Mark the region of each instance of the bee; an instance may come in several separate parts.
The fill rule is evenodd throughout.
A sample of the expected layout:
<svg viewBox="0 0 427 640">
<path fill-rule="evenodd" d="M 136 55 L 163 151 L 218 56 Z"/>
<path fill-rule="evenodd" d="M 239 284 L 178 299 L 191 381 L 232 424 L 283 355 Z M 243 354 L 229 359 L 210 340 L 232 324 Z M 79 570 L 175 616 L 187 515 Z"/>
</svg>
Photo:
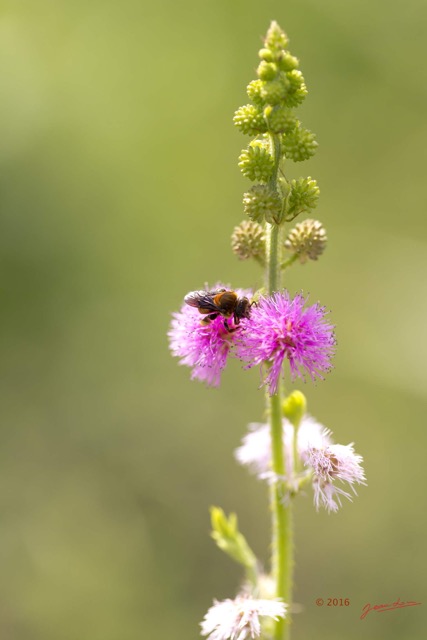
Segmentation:
<svg viewBox="0 0 427 640">
<path fill-rule="evenodd" d="M 201 323 L 209 323 L 219 316 L 224 317 L 224 325 L 227 331 L 231 332 L 235 330 L 239 324 L 241 319 L 250 317 L 250 309 L 252 304 L 247 297 L 239 297 L 236 292 L 225 289 L 220 289 L 211 291 L 194 291 L 187 294 L 184 299 L 185 303 L 198 309 L 200 313 L 206 316 Z M 227 320 L 233 317 L 235 327 L 230 327 Z"/>
</svg>

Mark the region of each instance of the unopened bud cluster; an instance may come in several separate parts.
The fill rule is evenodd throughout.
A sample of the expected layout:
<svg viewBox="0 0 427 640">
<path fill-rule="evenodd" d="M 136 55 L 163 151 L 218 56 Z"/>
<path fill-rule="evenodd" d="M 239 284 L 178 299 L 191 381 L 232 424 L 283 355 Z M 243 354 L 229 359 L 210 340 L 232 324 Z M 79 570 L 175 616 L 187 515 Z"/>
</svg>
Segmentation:
<svg viewBox="0 0 427 640">
<path fill-rule="evenodd" d="M 294 220 L 300 214 L 310 214 L 318 204 L 319 190 L 316 180 L 310 177 L 287 178 L 288 168 L 284 166 L 287 160 L 297 163 L 307 160 L 315 154 L 318 145 L 314 133 L 303 127 L 294 110 L 301 104 L 307 94 L 304 78 L 299 68 L 299 60 L 288 51 L 288 38 L 276 22 L 272 22 L 264 41 L 264 45 L 259 52 L 260 61 L 257 70 L 257 77 L 248 84 L 247 93 L 251 102 L 239 108 L 234 114 L 234 123 L 243 134 L 249 135 L 252 139 L 240 155 L 238 165 L 243 175 L 255 183 L 243 196 L 244 211 L 251 223 L 278 225 Z M 240 227 L 238 243 L 234 232 L 232 241 L 233 251 L 240 257 L 255 257 L 254 253 L 247 248 L 252 240 L 243 242 L 240 236 L 244 229 Z M 243 232 L 253 234 L 253 227 L 248 226 Z"/>
<path fill-rule="evenodd" d="M 239 166 L 244 176 L 254 182 L 266 185 L 277 182 L 275 178 L 287 159 L 297 162 L 307 160 L 315 153 L 317 146 L 314 134 L 302 126 L 295 113 L 295 109 L 305 98 L 307 91 L 303 75 L 299 69 L 299 61 L 286 48 L 289 40 L 277 23 L 273 22 L 268 30 L 263 47 L 259 52 L 260 61 L 257 71 L 258 78 L 248 84 L 247 93 L 252 102 L 239 108 L 235 113 L 234 122 L 241 132 L 254 138 L 241 153 L 239 159 Z M 259 222 L 263 219 L 270 223 L 280 224 L 284 220 L 295 217 L 295 202 L 313 201 L 311 184 L 299 181 L 297 187 L 297 193 L 293 194 L 294 184 L 286 184 L 283 189 L 280 184 L 274 184 L 271 194 L 267 194 L 265 189 L 256 189 L 246 194 L 244 199 L 245 209 L 250 218 Z M 266 208 L 266 197 L 272 207 L 270 214 Z M 307 211 L 312 207 L 301 208 L 298 203 L 298 212 Z M 306 198 L 301 192 L 305 186 L 308 190 Z M 277 197 L 281 200 L 280 206 L 277 205 Z M 290 210 L 288 215 L 288 202 Z"/>
<path fill-rule="evenodd" d="M 280 135 L 283 141 L 282 155 L 296 161 L 306 160 L 313 155 L 317 145 L 314 134 L 303 128 L 293 111 L 305 98 L 307 91 L 303 75 L 299 69 L 299 61 L 286 50 L 288 39 L 277 23 L 273 22 L 268 30 L 263 47 L 259 52 L 260 61 L 257 71 L 258 78 L 248 84 L 247 93 L 253 104 L 243 105 L 235 113 L 234 122 L 242 133 L 257 137 L 267 133 Z M 244 175 L 250 179 L 268 182 L 274 172 L 274 159 L 270 144 L 267 150 L 272 162 L 266 161 L 265 154 L 252 153 L 253 141 L 246 150 L 241 153 L 239 165 Z"/>
</svg>

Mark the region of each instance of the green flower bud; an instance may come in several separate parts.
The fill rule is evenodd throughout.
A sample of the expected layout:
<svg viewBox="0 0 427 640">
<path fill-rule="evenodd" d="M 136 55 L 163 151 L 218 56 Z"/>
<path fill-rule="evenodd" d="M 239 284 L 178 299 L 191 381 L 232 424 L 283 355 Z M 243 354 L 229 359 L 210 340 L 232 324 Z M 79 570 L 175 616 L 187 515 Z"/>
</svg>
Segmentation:
<svg viewBox="0 0 427 640">
<path fill-rule="evenodd" d="M 281 102 L 286 98 L 288 91 L 288 86 L 286 83 L 286 78 L 280 78 L 278 79 L 269 81 L 264 83 L 261 89 L 260 93 L 263 100 L 267 103 L 273 105 L 277 104 Z"/>
<path fill-rule="evenodd" d="M 285 417 L 289 420 L 294 427 L 298 428 L 299 425 L 306 412 L 307 402 L 305 397 L 303 393 L 297 390 L 295 390 L 283 401 L 282 406 L 283 413 Z"/>
<path fill-rule="evenodd" d="M 282 211 L 282 202 L 280 197 L 277 192 L 273 191 L 266 185 L 254 185 L 249 191 L 244 194 L 243 203 L 245 212 L 251 220 L 261 222 L 264 218 L 268 221 L 276 220 L 280 220 Z"/>
<path fill-rule="evenodd" d="M 316 181 L 310 177 L 306 178 L 300 178 L 297 180 L 292 180 L 290 185 L 291 189 L 287 199 L 286 214 L 286 219 L 291 220 L 301 213 L 306 212 L 316 207 L 320 192 Z"/>
<path fill-rule="evenodd" d="M 299 256 L 300 263 L 305 263 L 307 259 L 316 260 L 322 254 L 326 247 L 327 241 L 327 235 L 325 229 L 320 221 L 312 219 L 307 219 L 297 224 L 289 233 L 284 246 Z"/>
<path fill-rule="evenodd" d="M 298 89 L 305 84 L 303 76 L 301 71 L 297 69 L 294 69 L 286 73 L 286 76 L 289 82 L 290 89 L 294 91 Z"/>
<path fill-rule="evenodd" d="M 277 57 L 277 62 L 279 69 L 286 72 L 295 69 L 299 68 L 299 61 L 296 57 L 291 55 L 288 51 L 284 51 Z"/>
<path fill-rule="evenodd" d="M 232 250 L 240 260 L 245 260 L 251 258 L 257 259 L 263 263 L 265 262 L 265 235 L 263 227 L 258 223 L 252 220 L 245 220 L 234 228 L 231 238 L 231 242 Z"/>
<path fill-rule="evenodd" d="M 267 62 L 273 62 L 275 59 L 273 52 L 269 49 L 264 48 L 260 50 L 259 50 L 258 54 L 261 60 L 263 60 Z"/>
<path fill-rule="evenodd" d="M 315 154 L 318 145 L 315 134 L 304 128 L 299 125 L 292 130 L 288 130 L 282 139 L 282 148 L 286 157 L 296 162 L 303 161 L 308 159 Z"/>
<path fill-rule="evenodd" d="M 242 171 L 243 175 L 253 181 L 268 182 L 274 170 L 274 160 L 266 146 L 260 141 L 253 141 L 247 149 L 243 150 L 240 156 L 238 165 Z"/>
<path fill-rule="evenodd" d="M 241 107 L 236 111 L 233 120 L 234 124 L 239 128 L 242 133 L 252 135 L 256 135 L 267 131 L 267 125 L 262 110 L 257 106 L 249 104 Z"/>
<path fill-rule="evenodd" d="M 298 122 L 294 113 L 285 106 L 277 105 L 274 108 L 270 105 L 264 108 L 264 116 L 267 121 L 269 130 L 274 133 L 287 133 L 292 131 L 296 126 Z"/>
<path fill-rule="evenodd" d="M 228 519 L 223 510 L 217 507 L 211 507 L 211 517 L 212 531 L 211 535 L 218 547 L 236 561 L 244 566 L 252 572 L 256 574 L 257 561 L 256 557 L 251 549 L 242 533 L 239 531 L 237 517 L 235 513 L 231 513 Z"/>
<path fill-rule="evenodd" d="M 303 102 L 308 92 L 306 86 L 304 85 L 294 92 L 288 92 L 286 99 L 286 104 L 291 108 L 296 107 Z"/>
<path fill-rule="evenodd" d="M 270 26 L 267 32 L 264 44 L 266 48 L 275 51 L 279 51 L 286 48 L 289 42 L 287 37 L 276 21 L 272 21 Z"/>
<path fill-rule="evenodd" d="M 264 83 L 260 79 L 251 81 L 247 87 L 247 93 L 249 98 L 256 104 L 263 104 L 265 101 L 261 94 Z"/>
<path fill-rule="evenodd" d="M 289 89 L 286 96 L 286 102 L 287 106 L 291 107 L 295 107 L 302 103 L 308 92 L 301 71 L 295 69 L 290 71 L 285 74 L 287 80 L 289 84 Z"/>
<path fill-rule="evenodd" d="M 277 76 L 277 66 L 272 62 L 262 61 L 259 65 L 257 71 L 258 78 L 262 80 L 267 81 L 273 80 Z"/>
</svg>

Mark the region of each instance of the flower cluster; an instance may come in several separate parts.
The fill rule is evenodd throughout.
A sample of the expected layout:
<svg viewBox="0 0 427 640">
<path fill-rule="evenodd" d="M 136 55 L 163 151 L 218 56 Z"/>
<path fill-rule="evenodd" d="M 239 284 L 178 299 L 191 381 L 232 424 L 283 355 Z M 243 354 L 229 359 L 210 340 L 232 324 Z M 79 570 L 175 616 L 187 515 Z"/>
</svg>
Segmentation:
<svg viewBox="0 0 427 640">
<path fill-rule="evenodd" d="M 198 309 L 184 304 L 179 312 L 174 314 L 169 333 L 170 347 L 173 354 L 181 358 L 180 363 L 192 368 L 191 378 L 201 380 L 212 386 L 218 386 L 221 374 L 230 355 L 237 356 L 249 368 L 260 364 L 263 370 L 262 383 L 267 385 L 271 395 L 276 392 L 284 362 L 289 361 L 291 376 L 304 378 L 306 372 L 312 379 L 323 378 L 323 373 L 330 369 L 335 344 L 333 326 L 327 322 L 325 308 L 317 304 L 306 306 L 307 299 L 300 295 L 291 298 L 287 292 L 278 292 L 269 297 L 263 297 L 252 307 L 248 318 L 242 318 L 238 325 L 225 319 L 221 314 L 209 322 L 201 322 L 201 316 Z M 237 296 L 247 296 L 248 292 L 237 290 Z"/>
<path fill-rule="evenodd" d="M 307 414 L 302 420 L 296 435 L 298 458 L 295 462 L 296 469 L 292 464 L 295 432 L 293 425 L 287 420 L 283 418 L 283 444 L 286 461 L 286 477 L 282 478 L 290 489 L 298 488 L 300 483 L 311 477 L 314 494 L 314 502 L 317 510 L 321 504 L 330 512 L 336 512 L 341 505 L 340 496 L 352 500 L 352 495 L 336 483 L 337 481 L 346 482 L 355 493 L 354 483 L 366 485 L 364 471 L 361 465 L 363 458 L 355 453 L 353 443 L 347 445 L 333 444 L 331 437 L 333 433 Z M 238 462 L 247 467 L 261 479 L 275 482 L 276 479 L 272 471 L 272 462 L 271 439 L 269 424 L 249 424 L 249 432 L 244 436 L 242 445 L 234 452 Z M 306 468 L 303 472 L 299 472 L 298 464 Z"/>
</svg>

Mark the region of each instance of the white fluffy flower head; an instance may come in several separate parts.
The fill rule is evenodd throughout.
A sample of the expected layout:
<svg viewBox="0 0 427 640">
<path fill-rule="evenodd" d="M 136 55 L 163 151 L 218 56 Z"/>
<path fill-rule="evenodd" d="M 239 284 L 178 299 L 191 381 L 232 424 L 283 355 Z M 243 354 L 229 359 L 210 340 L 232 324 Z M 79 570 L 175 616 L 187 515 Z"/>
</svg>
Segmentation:
<svg viewBox="0 0 427 640">
<path fill-rule="evenodd" d="M 321 504 L 330 512 L 336 512 L 341 505 L 340 496 L 351 500 L 353 495 L 336 484 L 340 481 L 348 483 L 355 495 L 354 483 L 366 484 L 362 464 L 363 458 L 355 453 L 352 443 L 348 445 L 333 444 L 332 433 L 310 415 L 304 415 L 297 433 L 297 450 L 300 461 L 312 475 L 315 505 L 317 510 Z M 244 437 L 241 445 L 235 452 L 235 456 L 239 463 L 249 468 L 258 478 L 272 482 L 278 481 L 271 468 L 272 457 L 270 428 L 268 424 L 249 424 L 249 431 Z M 298 476 L 294 476 L 293 455 L 294 428 L 288 420 L 283 419 L 283 445 L 285 458 L 286 476 L 283 480 L 289 483 L 298 481 Z"/>
<path fill-rule="evenodd" d="M 214 600 L 214 605 L 209 609 L 201 625 L 202 629 L 201 635 L 208 636 L 208 640 L 242 640 L 259 638 L 261 633 L 261 626 L 260 617 L 265 616 L 275 620 L 285 617 L 286 605 L 279 600 L 273 600 L 255 599 L 244 596 L 238 596 L 233 600 L 229 599 L 219 602 Z"/>
<path fill-rule="evenodd" d="M 242 438 L 242 445 L 235 452 L 235 457 L 240 464 L 247 467 L 261 479 L 268 479 L 271 472 L 272 455 L 270 429 L 269 424 L 250 423 L 249 432 Z M 298 432 L 297 441 L 298 453 L 302 461 L 306 462 L 308 449 L 319 448 L 330 444 L 329 431 L 322 425 L 307 414 L 302 420 Z M 287 472 L 291 471 L 294 433 L 294 426 L 284 417 L 283 422 L 283 443 Z"/>
<path fill-rule="evenodd" d="M 333 481 L 338 480 L 349 483 L 354 493 L 357 494 L 353 483 L 366 484 L 364 471 L 361 465 L 363 460 L 362 456 L 356 454 L 352 443 L 348 445 L 331 444 L 321 448 L 310 448 L 307 453 L 306 464 L 312 468 L 314 475 L 313 484 L 315 504 L 318 509 L 321 503 L 330 511 L 337 511 L 341 504 L 340 495 L 352 500 L 351 494 L 336 485 Z"/>
</svg>

